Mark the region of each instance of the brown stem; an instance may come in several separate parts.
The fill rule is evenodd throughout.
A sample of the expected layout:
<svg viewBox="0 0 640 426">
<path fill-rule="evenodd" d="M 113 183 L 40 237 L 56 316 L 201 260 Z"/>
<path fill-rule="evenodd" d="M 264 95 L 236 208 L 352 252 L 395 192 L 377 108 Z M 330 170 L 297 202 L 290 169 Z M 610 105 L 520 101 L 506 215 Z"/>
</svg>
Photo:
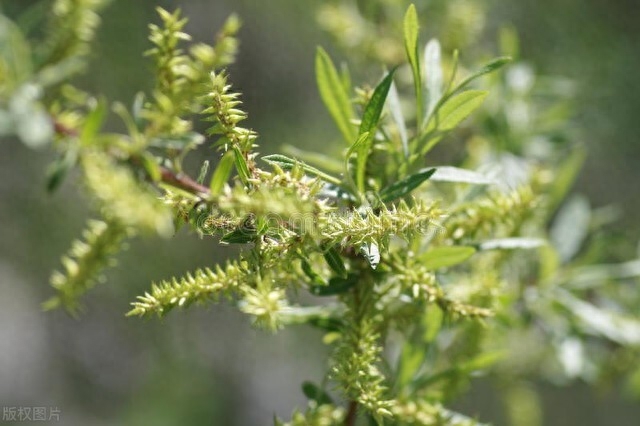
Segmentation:
<svg viewBox="0 0 640 426">
<path fill-rule="evenodd" d="M 355 426 L 357 418 L 357 409 L 358 403 L 354 400 L 353 400 L 349 402 L 349 404 L 347 414 L 345 418 L 345 426 Z"/>
<path fill-rule="evenodd" d="M 179 188 L 195 195 L 200 196 L 205 198 L 209 196 L 210 192 L 209 188 L 197 182 L 189 176 L 182 173 L 178 174 L 163 166 L 160 166 L 160 180 L 164 183 Z M 57 134 L 64 137 L 73 137 L 78 136 L 77 130 L 70 128 L 59 122 L 54 120 L 54 129 Z M 132 165 L 139 166 L 141 165 L 141 159 L 132 155 L 129 159 L 129 161 Z"/>
</svg>

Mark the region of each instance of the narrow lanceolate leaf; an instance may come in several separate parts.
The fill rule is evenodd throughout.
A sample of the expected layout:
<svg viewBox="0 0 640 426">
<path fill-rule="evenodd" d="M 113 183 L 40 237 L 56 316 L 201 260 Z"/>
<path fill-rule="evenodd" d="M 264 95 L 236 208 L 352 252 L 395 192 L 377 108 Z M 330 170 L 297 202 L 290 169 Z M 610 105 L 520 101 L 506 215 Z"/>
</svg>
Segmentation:
<svg viewBox="0 0 640 426">
<path fill-rule="evenodd" d="M 240 178 L 244 185 L 248 185 L 250 177 L 250 172 L 247 164 L 244 155 L 238 146 L 234 145 L 233 148 L 234 158 L 237 171 Z"/>
<path fill-rule="evenodd" d="M 424 154 L 431 150 L 441 139 L 445 133 L 452 130 L 457 126 L 483 103 L 488 93 L 487 91 L 473 90 L 469 90 L 452 97 L 438 108 L 431 117 L 427 129 L 428 141 L 421 151 Z"/>
<path fill-rule="evenodd" d="M 485 64 L 478 70 L 466 78 L 459 84 L 455 88 L 452 93 L 456 93 L 462 90 L 466 87 L 472 82 L 480 77 L 495 71 L 512 61 L 511 58 L 505 56 L 496 58 Z"/>
<path fill-rule="evenodd" d="M 443 73 L 441 63 L 441 49 L 440 44 L 437 39 L 432 39 L 426 44 L 424 55 L 425 68 L 424 77 L 424 84 L 427 91 L 427 96 L 428 98 L 426 116 L 428 117 L 435 108 L 442 95 L 443 85 Z"/>
<path fill-rule="evenodd" d="M 347 271 L 343 261 L 337 249 L 333 246 L 329 247 L 325 247 L 324 250 L 323 255 L 327 263 L 334 273 L 336 273 L 339 277 L 346 278 L 347 276 Z"/>
<path fill-rule="evenodd" d="M 358 189 L 353 178 L 351 176 L 349 169 L 349 163 L 351 158 L 354 153 L 360 152 L 362 147 L 368 142 L 369 132 L 362 133 L 364 134 L 359 135 L 357 140 L 353 143 L 347 151 L 344 161 L 344 176 L 348 179 L 348 184 L 354 186 L 354 193 L 358 192 Z M 362 173 L 364 176 L 366 163 L 357 162 L 356 177 Z M 362 170 L 359 168 L 362 167 Z"/>
<path fill-rule="evenodd" d="M 489 185 L 498 183 L 497 180 L 491 178 L 483 174 L 470 170 L 448 166 L 436 166 L 436 171 L 431 178 L 432 181 L 459 183 L 464 183 L 480 185 Z"/>
<path fill-rule="evenodd" d="M 422 264 L 429 269 L 434 270 L 445 267 L 453 266 L 462 263 L 473 255 L 476 251 L 475 247 L 465 246 L 449 246 L 447 247 L 438 247 L 431 250 L 422 255 L 420 258 Z"/>
<path fill-rule="evenodd" d="M 411 193 L 415 189 L 432 176 L 436 172 L 435 168 L 423 170 L 415 174 L 409 176 L 385 188 L 380 193 L 380 199 L 384 202 L 389 202 L 405 196 Z"/>
<path fill-rule="evenodd" d="M 284 170 L 290 170 L 297 166 L 303 170 L 325 181 L 339 186 L 342 182 L 337 178 L 326 173 L 316 168 L 286 156 L 277 154 L 262 157 L 263 160 L 269 164 L 278 166 Z"/>
<path fill-rule="evenodd" d="M 393 80 L 395 69 L 390 71 L 378 85 L 375 90 L 371 98 L 365 108 L 359 130 L 359 135 L 369 134 L 365 140 L 357 150 L 357 177 L 356 181 L 359 191 L 364 193 L 364 183 L 366 162 L 370 152 L 376 129 L 380 120 L 381 114 Z"/>
<path fill-rule="evenodd" d="M 235 154 L 231 151 L 227 151 L 223 156 L 220 161 L 215 170 L 210 182 L 210 188 L 211 194 L 215 196 L 220 194 L 231 173 L 235 160 Z"/>
<path fill-rule="evenodd" d="M 413 77 L 416 96 L 416 100 L 418 123 L 419 129 L 423 113 L 422 82 L 418 50 L 418 39 L 419 27 L 416 9 L 414 4 L 411 4 L 408 9 L 405 15 L 403 28 L 404 36 L 405 51 L 412 70 Z"/>
<path fill-rule="evenodd" d="M 350 122 L 354 114 L 352 105 L 350 101 L 348 93 L 345 89 L 344 83 L 331 59 L 325 50 L 318 46 L 315 61 L 315 68 L 317 84 L 321 98 L 345 140 L 350 143 L 356 138 L 355 131 Z"/>
</svg>

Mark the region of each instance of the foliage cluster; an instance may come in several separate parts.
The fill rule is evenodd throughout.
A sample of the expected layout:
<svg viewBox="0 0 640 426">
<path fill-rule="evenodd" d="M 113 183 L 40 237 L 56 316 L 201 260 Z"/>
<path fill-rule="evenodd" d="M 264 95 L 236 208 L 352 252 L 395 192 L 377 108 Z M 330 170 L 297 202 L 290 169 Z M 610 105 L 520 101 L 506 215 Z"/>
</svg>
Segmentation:
<svg viewBox="0 0 640 426">
<path fill-rule="evenodd" d="M 605 254 L 607 241 L 600 228 L 610 219 L 606 210 L 593 210 L 582 196 L 567 196 L 585 155 L 565 128 L 572 106 L 557 96 L 568 87 L 555 80 L 538 81 L 529 66 L 518 60 L 517 38 L 511 30 L 501 32 L 501 49 L 516 60 L 504 74 L 494 72 L 511 62 L 507 55 L 488 61 L 473 72 L 463 67 L 456 50 L 449 56 L 436 38 L 422 45 L 417 7 L 394 1 L 366 2 L 366 7 L 327 2 L 319 19 L 364 69 L 375 59 L 389 69 L 372 85 L 354 85 L 347 65 L 338 66 L 323 48 L 316 50 L 315 67 L 319 94 L 344 143 L 334 157 L 288 148 L 286 154 L 259 156 L 256 131 L 240 126 L 247 115 L 225 69 L 236 57 L 239 19 L 231 15 L 211 44 L 190 44 L 181 12 L 158 9 L 160 23 L 149 26 L 156 82 L 152 93 L 137 96 L 130 107 L 87 94 L 67 82 L 86 63 L 102 0 L 55 0 L 52 21 L 41 36 L 47 42 L 27 41 L 29 30 L 0 15 L 0 133 L 15 135 L 31 148 L 51 144 L 60 155 L 49 171 L 48 189 L 55 190 L 72 168 L 78 168 L 97 217 L 63 260 L 64 270 L 51 275 L 56 295 L 44 305 L 78 312 L 78 298 L 96 282 L 124 241 L 137 235 L 170 236 L 180 228 L 244 248 L 239 258 L 154 284 L 132 304 L 128 316 L 164 315 L 174 309 L 226 299 L 248 315 L 256 326 L 274 332 L 287 325 L 307 324 L 326 331 L 324 341 L 334 349 L 322 384 L 303 383 L 309 406 L 294 413 L 289 423 L 276 419 L 276 424 L 307 425 L 353 424 L 367 419 L 374 424 L 421 425 L 473 425 L 476 420 L 445 408 L 480 373 L 489 373 L 504 385 L 507 407 L 529 407 L 528 411 L 511 410 L 512 423 L 532 425 L 540 421 L 539 407 L 526 379 L 543 377 L 560 384 L 577 378 L 596 383 L 627 375 L 629 389 L 640 393 L 640 371 L 634 363 L 640 346 L 640 322 L 634 314 L 640 295 L 624 283 L 640 275 L 639 260 L 619 264 L 591 265 Z M 184 157 L 206 141 L 215 147 L 217 162 L 210 174 L 208 161 L 194 180 L 183 171 Z M 460 147 L 456 167 L 433 164 L 434 150 L 443 140 Z M 109 109 L 121 118 L 127 133 L 114 133 L 101 130 Z M 403 25 L 385 34 L 383 49 L 373 41 L 381 27 L 395 28 L 399 14 Z M 437 12 L 455 25 L 460 16 L 448 10 Z M 465 46 L 474 36 L 458 34 L 454 41 Z M 197 131 L 199 121 L 210 123 L 205 135 Z M 458 25 L 467 31 L 477 31 L 477 25 Z M 465 120 L 474 112 L 477 118 L 470 126 Z M 457 8 L 474 4 L 458 0 Z"/>
</svg>

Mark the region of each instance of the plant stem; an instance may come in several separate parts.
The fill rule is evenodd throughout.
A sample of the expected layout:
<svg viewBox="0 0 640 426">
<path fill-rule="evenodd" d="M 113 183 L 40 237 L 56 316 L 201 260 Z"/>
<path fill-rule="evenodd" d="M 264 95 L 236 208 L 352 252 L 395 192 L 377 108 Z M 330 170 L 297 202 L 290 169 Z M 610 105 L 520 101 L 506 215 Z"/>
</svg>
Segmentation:
<svg viewBox="0 0 640 426">
<path fill-rule="evenodd" d="M 353 400 L 349 402 L 349 404 L 347 414 L 345 418 L 345 426 L 355 426 L 357 418 L 357 409 L 358 403 L 354 400 Z"/>
<path fill-rule="evenodd" d="M 204 198 L 207 198 L 210 194 L 209 188 L 196 182 L 193 178 L 183 173 L 176 173 L 168 168 L 160 165 L 160 180 L 164 183 L 175 187 Z M 74 137 L 78 136 L 77 130 L 67 127 L 63 124 L 54 120 L 54 129 L 57 134 L 64 137 Z M 140 166 L 141 161 L 138 157 L 131 156 L 128 160 L 131 165 Z"/>
</svg>

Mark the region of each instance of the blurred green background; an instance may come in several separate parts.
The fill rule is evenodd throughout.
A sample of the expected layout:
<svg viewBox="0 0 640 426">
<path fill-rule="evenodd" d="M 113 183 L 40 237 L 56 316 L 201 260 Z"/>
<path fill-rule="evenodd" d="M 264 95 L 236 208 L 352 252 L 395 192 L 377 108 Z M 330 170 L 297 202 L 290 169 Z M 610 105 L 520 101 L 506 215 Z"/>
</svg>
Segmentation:
<svg viewBox="0 0 640 426">
<path fill-rule="evenodd" d="M 154 280 L 217 262 L 231 250 L 222 250 L 214 242 L 179 233 L 174 240 L 135 241 L 117 267 L 108 273 L 109 284 L 97 287 L 86 299 L 86 311 L 78 321 L 60 312 L 42 313 L 39 304 L 51 294 L 47 284 L 50 271 L 58 266 L 60 256 L 83 227 L 90 210 L 72 179 L 53 197 L 44 190 L 45 168 L 54 155 L 47 151 L 32 152 L 14 140 L 3 140 L 0 146 L 0 360 L 0 406 L 58 406 L 63 424 L 74 425 L 268 425 L 274 413 L 287 419 L 293 407 L 305 405 L 299 385 L 305 378 L 320 382 L 327 350 L 320 341 L 321 332 L 305 328 L 289 329 L 272 336 L 253 330 L 244 317 L 225 305 L 199 308 L 151 321 L 124 318 L 129 303 Z M 312 70 L 316 44 L 332 47 L 329 39 L 315 21 L 318 0 L 210 0 L 139 2 L 116 0 L 105 10 L 89 73 L 77 82 L 84 89 L 130 104 L 136 91 L 149 89 L 151 64 L 140 53 L 147 49 L 147 23 L 157 21 L 154 6 L 181 7 L 190 19 L 187 29 L 198 40 L 210 41 L 220 24 L 233 11 L 243 18 L 240 58 L 230 71 L 234 85 L 243 93 L 244 108 L 249 112 L 248 125 L 260 132 L 261 153 L 274 153 L 284 144 L 323 150 L 335 132 L 317 94 Z M 577 186 L 596 206 L 615 204 L 624 212 L 616 230 L 630 247 L 637 243 L 640 232 L 636 211 L 640 208 L 639 183 L 640 85 L 635 82 L 640 64 L 640 6 L 636 0 L 544 0 L 530 1 L 490 0 L 486 37 L 494 40 L 497 26 L 512 24 L 521 36 L 522 55 L 541 74 L 564 76 L 578 82 L 578 118 L 570 125 L 578 127 L 591 153 Z M 577 384 L 570 388 L 541 387 L 546 411 L 544 425 L 637 425 L 640 406 L 616 393 L 597 394 Z M 481 384 L 458 407 L 465 412 L 502 425 L 503 415 L 489 385 Z M 1 0 L 4 12 L 14 17 L 35 1 Z M 206 150 L 192 157 L 193 170 L 207 154 Z M 426 19 L 425 36 L 435 36 Z"/>
</svg>

